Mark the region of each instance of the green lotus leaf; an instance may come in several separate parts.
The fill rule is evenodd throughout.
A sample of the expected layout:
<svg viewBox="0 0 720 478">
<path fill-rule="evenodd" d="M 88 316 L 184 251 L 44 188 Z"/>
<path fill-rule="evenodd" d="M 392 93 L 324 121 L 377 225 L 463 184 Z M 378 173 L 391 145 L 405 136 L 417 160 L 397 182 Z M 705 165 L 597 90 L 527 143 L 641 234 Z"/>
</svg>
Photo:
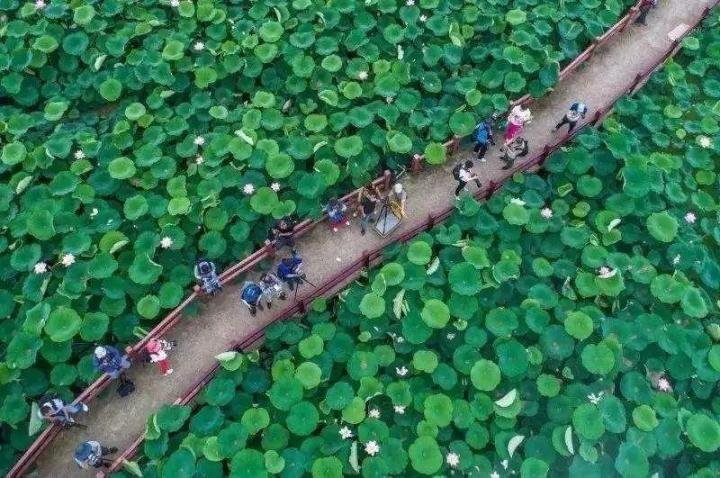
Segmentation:
<svg viewBox="0 0 720 478">
<path fill-rule="evenodd" d="M 163 405 L 156 414 L 156 422 L 159 429 L 168 432 L 174 432 L 179 430 L 191 415 L 191 407 L 175 405 Z"/>
<path fill-rule="evenodd" d="M 434 394 L 426 397 L 423 406 L 425 419 L 430 423 L 440 427 L 448 426 L 451 422 L 453 415 L 453 407 L 451 399 L 447 396 L 442 394 Z"/>
<path fill-rule="evenodd" d="M 311 468 L 312 478 L 342 478 L 343 474 L 343 469 L 342 462 L 337 458 L 333 456 L 329 457 L 317 458 L 313 463 Z"/>
<path fill-rule="evenodd" d="M 415 241 L 408 247 L 407 254 L 408 259 L 412 264 L 423 265 L 429 263 L 432 256 L 432 249 L 429 244 L 423 241 Z"/>
<path fill-rule="evenodd" d="M 258 451 L 248 448 L 241 450 L 233 456 L 230 464 L 230 468 L 233 476 L 253 477 L 264 478 L 268 476 L 265 465 L 264 455 Z"/>
<path fill-rule="evenodd" d="M 433 475 L 439 470 L 443 463 L 443 456 L 437 443 L 432 437 L 426 436 L 420 436 L 408 447 L 408 453 L 413 469 L 419 473 L 426 475 Z"/>
<path fill-rule="evenodd" d="M 319 366 L 311 362 L 304 362 L 299 365 L 295 372 L 295 376 L 302 384 L 305 389 L 312 389 L 317 387 L 321 381 L 322 371 Z"/>
<path fill-rule="evenodd" d="M 678 224 L 675 218 L 671 216 L 666 212 L 659 213 L 652 213 L 648 218 L 646 224 L 648 231 L 652 237 L 661 242 L 669 243 L 675 238 L 678 228 Z"/>
<path fill-rule="evenodd" d="M 402 132 L 397 131 L 393 131 L 386 134 L 386 140 L 390 151 L 397 153 L 409 153 L 412 148 L 412 142 L 410 138 Z"/>
<path fill-rule="evenodd" d="M 433 352 L 428 350 L 417 350 L 413 355 L 412 365 L 418 370 L 423 372 L 430 373 L 434 372 L 438 365 L 438 359 L 437 355 Z"/>
<path fill-rule="evenodd" d="M 526 13 L 522 10 L 515 9 L 507 12 L 505 18 L 508 23 L 512 25 L 519 25 L 527 21 L 527 17 Z"/>
<path fill-rule="evenodd" d="M 290 431 L 296 435 L 301 436 L 308 436 L 314 431 L 318 424 L 319 418 L 319 414 L 315 406 L 309 402 L 303 401 L 294 405 L 293 405 L 286 419 L 287 426 Z"/>
<path fill-rule="evenodd" d="M 45 325 L 44 329 L 52 341 L 57 342 L 64 342 L 69 340 L 77 334 L 80 330 L 82 321 L 79 315 L 74 309 L 65 306 L 61 306 L 51 311 Z"/>
<path fill-rule="evenodd" d="M 0 158 L 4 164 L 11 166 L 22 162 L 25 158 L 27 154 L 26 148 L 24 144 L 19 142 L 9 142 L 3 146 L 2 151 Z"/>
<path fill-rule="evenodd" d="M 447 324 L 450 317 L 450 313 L 447 305 L 441 301 L 436 299 L 431 299 L 425 302 L 421 315 L 423 321 L 430 327 L 436 329 L 444 328 Z"/>
<path fill-rule="evenodd" d="M 636 444 L 624 442 L 620 446 L 615 461 L 615 470 L 624 478 L 633 478 L 649 475 L 649 467 L 648 458 L 644 450 Z"/>
<path fill-rule="evenodd" d="M 494 363 L 485 359 L 481 359 L 474 363 L 470 372 L 471 382 L 475 388 L 481 391 L 492 391 L 499 385 L 501 378 L 500 368 Z"/>
<path fill-rule="evenodd" d="M 360 312 L 368 318 L 373 319 L 380 317 L 385 313 L 385 301 L 383 297 L 371 292 L 364 295 L 360 304 Z"/>
<path fill-rule="evenodd" d="M 632 415 L 633 423 L 641 430 L 649 432 L 655 429 L 658 425 L 658 420 L 655 413 L 655 410 L 649 406 L 645 404 L 638 406 L 633 410 Z"/>
<path fill-rule="evenodd" d="M 607 345 L 602 343 L 598 344 L 589 344 L 584 347 L 581 354 L 582 365 L 591 373 L 599 375 L 606 375 L 614 369 L 615 363 L 615 357 L 612 351 Z"/>
<path fill-rule="evenodd" d="M 712 453 L 716 451 L 720 448 L 720 424 L 715 420 L 704 414 L 696 413 L 689 418 L 685 426 L 688 437 L 694 446 L 707 453 Z"/>
<path fill-rule="evenodd" d="M 268 412 L 265 408 L 250 408 L 244 412 L 240 421 L 242 425 L 249 435 L 253 435 L 268 427 L 270 423 L 270 416 Z"/>
<path fill-rule="evenodd" d="M 358 136 L 349 136 L 338 139 L 335 143 L 334 148 L 335 152 L 340 156 L 346 158 L 350 158 L 359 155 L 363 148 L 363 143 L 362 139 Z"/>
<path fill-rule="evenodd" d="M 579 340 L 584 340 L 592 334 L 593 328 L 593 320 L 587 315 L 578 311 L 573 311 L 567 315 L 564 322 L 565 328 L 568 334 Z"/>
<path fill-rule="evenodd" d="M 160 306 L 159 299 L 154 295 L 146 295 L 140 299 L 137 303 L 137 311 L 140 316 L 147 319 L 151 319 L 155 317 L 159 314 L 160 310 Z"/>
<path fill-rule="evenodd" d="M 146 109 L 143 103 L 135 102 L 128 105 L 125 110 L 125 117 L 131 121 L 136 121 L 142 117 L 146 113 Z"/>
</svg>

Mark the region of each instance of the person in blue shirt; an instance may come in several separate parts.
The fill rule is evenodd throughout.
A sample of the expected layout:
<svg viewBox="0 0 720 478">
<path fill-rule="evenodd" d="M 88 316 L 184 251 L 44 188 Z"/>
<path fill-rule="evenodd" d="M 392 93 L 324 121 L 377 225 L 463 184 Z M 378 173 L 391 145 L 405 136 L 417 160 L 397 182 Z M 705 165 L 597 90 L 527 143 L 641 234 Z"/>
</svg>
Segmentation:
<svg viewBox="0 0 720 478">
<path fill-rule="evenodd" d="M 477 154 L 477 159 L 484 162 L 485 161 L 484 157 L 487 151 L 489 144 L 495 144 L 489 120 L 484 120 L 476 127 L 475 138 L 476 143 L 473 151 Z"/>
<path fill-rule="evenodd" d="M 264 291 L 262 287 L 256 283 L 251 281 L 245 281 L 241 290 L 241 300 L 249 309 L 251 316 L 255 317 L 258 309 L 263 311 L 262 299 L 264 294 Z"/>
<path fill-rule="evenodd" d="M 128 357 L 120 352 L 117 348 L 110 346 L 97 346 L 94 351 L 93 358 L 93 364 L 96 370 L 106 373 L 113 379 L 119 379 L 123 380 L 125 371 L 130 368 L 131 363 Z"/>
<path fill-rule="evenodd" d="M 298 254 L 294 254 L 290 257 L 282 259 L 277 268 L 277 275 L 282 281 L 286 283 L 291 291 L 304 280 L 305 275 L 302 271 L 303 260 Z"/>
</svg>

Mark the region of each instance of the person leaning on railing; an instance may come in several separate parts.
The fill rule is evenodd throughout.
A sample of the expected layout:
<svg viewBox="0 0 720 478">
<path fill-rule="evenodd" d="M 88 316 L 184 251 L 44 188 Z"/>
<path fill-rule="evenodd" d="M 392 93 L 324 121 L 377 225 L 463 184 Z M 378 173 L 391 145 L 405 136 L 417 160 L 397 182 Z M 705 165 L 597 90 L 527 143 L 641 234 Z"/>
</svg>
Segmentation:
<svg viewBox="0 0 720 478">
<path fill-rule="evenodd" d="M 100 442 L 93 440 L 87 440 L 87 441 L 80 443 L 76 449 L 75 449 L 73 457 L 76 464 L 82 469 L 109 467 L 112 463 L 112 459 L 106 458 L 106 456 L 117 452 L 117 448 L 113 447 L 103 447 Z"/>
<path fill-rule="evenodd" d="M 388 205 L 398 219 L 403 219 L 406 215 L 406 208 L 407 194 L 401 183 L 395 183 L 388 195 Z"/>
<path fill-rule="evenodd" d="M 82 402 L 75 404 L 67 404 L 60 398 L 53 394 L 47 394 L 40 397 L 38 401 L 38 417 L 42 419 L 64 427 L 68 427 L 76 424 L 74 416 L 79 413 L 88 411 L 88 406 Z"/>
<path fill-rule="evenodd" d="M 121 353 L 117 348 L 110 346 L 97 346 L 94 351 L 93 358 L 93 366 L 99 371 L 106 373 L 113 379 L 120 379 L 121 382 L 125 380 L 125 371 L 130 368 L 131 363 L 127 355 Z"/>
</svg>

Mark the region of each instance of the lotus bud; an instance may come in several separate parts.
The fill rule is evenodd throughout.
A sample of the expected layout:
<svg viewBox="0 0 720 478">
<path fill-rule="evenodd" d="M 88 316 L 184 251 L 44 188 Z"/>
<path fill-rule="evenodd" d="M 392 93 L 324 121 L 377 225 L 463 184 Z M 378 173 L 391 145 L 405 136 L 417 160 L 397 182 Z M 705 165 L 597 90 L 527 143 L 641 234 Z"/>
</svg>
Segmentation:
<svg viewBox="0 0 720 478">
<path fill-rule="evenodd" d="M 459 331 L 464 331 L 467 327 L 468 324 L 466 320 L 462 319 L 458 319 L 453 322 L 454 327 Z"/>
</svg>

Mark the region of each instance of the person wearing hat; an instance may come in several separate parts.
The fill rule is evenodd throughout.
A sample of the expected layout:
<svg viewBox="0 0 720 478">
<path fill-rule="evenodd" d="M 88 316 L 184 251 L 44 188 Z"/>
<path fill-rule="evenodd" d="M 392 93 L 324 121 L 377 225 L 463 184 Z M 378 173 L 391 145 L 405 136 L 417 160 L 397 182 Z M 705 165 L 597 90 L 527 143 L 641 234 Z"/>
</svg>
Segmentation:
<svg viewBox="0 0 720 478">
<path fill-rule="evenodd" d="M 82 469 L 109 467 L 112 463 L 112 459 L 105 457 L 118 451 L 116 447 L 105 447 L 100 444 L 100 442 L 93 440 L 88 440 L 79 444 L 75 450 L 73 458 L 77 465 Z"/>
<path fill-rule="evenodd" d="M 392 188 L 392 189 L 388 195 L 388 204 L 391 209 L 396 216 L 400 219 L 404 218 L 406 214 L 405 206 L 406 204 L 407 194 L 403 187 L 401 183 L 395 183 Z"/>
<path fill-rule="evenodd" d="M 110 346 L 97 346 L 94 351 L 93 362 L 95 369 L 108 374 L 113 379 L 123 379 L 125 370 L 129 369 L 131 365 L 129 358 L 114 347 Z"/>
<path fill-rule="evenodd" d="M 166 351 L 172 347 L 168 341 L 153 338 L 149 340 L 145 348 L 151 363 L 157 363 L 160 369 L 161 373 L 165 376 L 172 374 L 173 370 L 170 366 Z"/>
</svg>

